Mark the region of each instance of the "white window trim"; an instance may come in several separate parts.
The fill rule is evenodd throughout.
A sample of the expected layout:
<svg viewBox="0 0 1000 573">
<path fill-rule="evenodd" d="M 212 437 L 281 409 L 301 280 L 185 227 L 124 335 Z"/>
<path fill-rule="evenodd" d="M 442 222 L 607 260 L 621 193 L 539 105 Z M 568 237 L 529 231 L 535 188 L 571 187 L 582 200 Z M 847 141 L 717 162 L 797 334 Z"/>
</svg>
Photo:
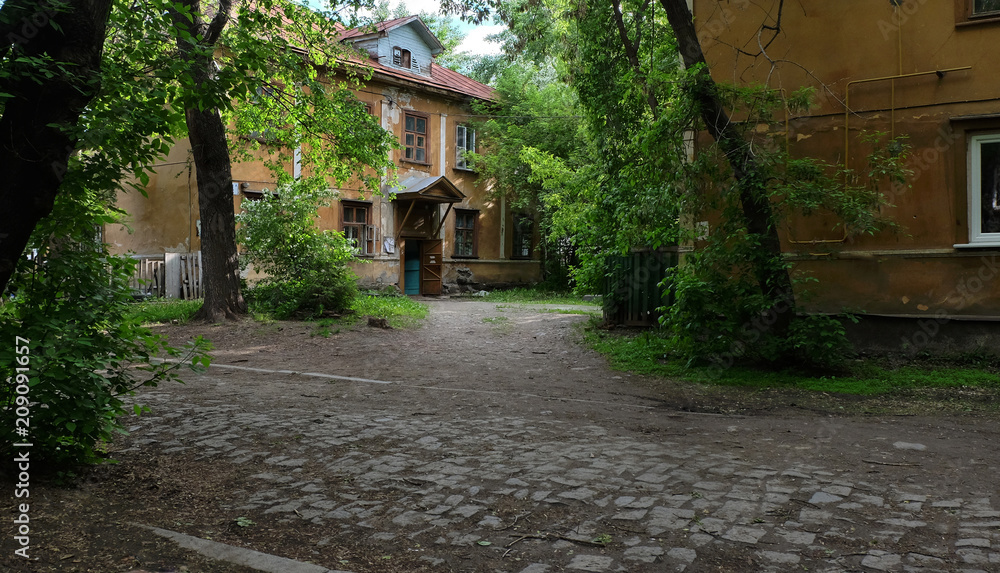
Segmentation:
<svg viewBox="0 0 1000 573">
<path fill-rule="evenodd" d="M 1000 246 L 1000 232 L 992 233 L 982 233 L 982 178 L 978 175 L 982 172 L 981 144 L 986 143 L 1000 143 L 1000 133 L 972 135 L 969 140 L 968 160 L 968 209 L 969 243 L 965 245 L 955 245 L 956 248 L 981 246 L 983 247 Z"/>
<path fill-rule="evenodd" d="M 476 130 L 463 125 L 456 125 L 456 158 L 455 169 L 468 171 L 472 171 L 464 154 L 469 151 L 475 152 L 475 148 Z M 471 150 L 469 147 L 469 137 L 471 133 Z M 461 141 L 462 146 L 458 146 Z"/>
</svg>

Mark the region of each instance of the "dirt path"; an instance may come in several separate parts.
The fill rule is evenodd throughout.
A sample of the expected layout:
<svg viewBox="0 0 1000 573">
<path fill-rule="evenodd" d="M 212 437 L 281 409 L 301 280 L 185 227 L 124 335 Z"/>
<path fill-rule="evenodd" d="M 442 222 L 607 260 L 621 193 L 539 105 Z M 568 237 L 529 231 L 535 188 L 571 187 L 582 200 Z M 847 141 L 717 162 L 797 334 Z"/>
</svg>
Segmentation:
<svg viewBox="0 0 1000 573">
<path fill-rule="evenodd" d="M 559 571 L 687 571 L 1000 570 L 1000 519 L 996 420 L 979 417 L 840 417 L 790 410 L 746 416 L 685 412 L 726 409 L 693 387 L 656 383 L 609 370 L 602 358 L 573 341 L 580 316 L 541 312 L 541 308 L 446 300 L 431 302 L 432 313 L 421 329 L 385 330 L 361 327 L 324 338 L 302 323 L 167 328 L 172 337 L 206 334 L 216 345 L 215 366 L 182 386 L 163 387 L 142 396 L 154 414 L 130 422 L 132 435 L 115 446 L 120 465 L 98 469 L 79 490 L 38 489 L 39 561 L 26 568 L 6 551 L 0 562 L 17 571 L 180 571 L 244 572 L 249 570 L 199 557 L 131 524 L 144 524 L 341 570 L 544 573 Z"/>
</svg>

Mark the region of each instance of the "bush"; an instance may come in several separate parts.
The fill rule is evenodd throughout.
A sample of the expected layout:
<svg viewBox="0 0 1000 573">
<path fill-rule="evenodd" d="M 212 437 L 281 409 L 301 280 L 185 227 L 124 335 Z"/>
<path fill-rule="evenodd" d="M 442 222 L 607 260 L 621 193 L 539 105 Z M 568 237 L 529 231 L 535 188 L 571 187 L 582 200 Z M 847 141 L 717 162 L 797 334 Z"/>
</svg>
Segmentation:
<svg viewBox="0 0 1000 573">
<path fill-rule="evenodd" d="M 103 461 L 102 445 L 117 432 L 125 433 L 119 417 L 127 411 L 123 399 L 141 386 L 154 386 L 165 380 L 177 380 L 178 363 L 151 363 L 152 358 L 167 355 L 195 365 L 208 365 L 207 344 L 199 338 L 184 351 L 168 346 L 164 338 L 139 325 L 130 315 L 132 298 L 129 282 L 135 264 L 131 258 L 111 256 L 95 237 L 94 225 L 115 220 L 97 201 L 72 196 L 69 192 L 59 195 L 52 215 L 38 224 L 28 249 L 35 256 L 21 260 L 9 287 L 10 295 L 0 306 L 0 380 L 7 382 L 0 387 L 0 456 L 12 460 L 11 443 L 31 442 L 31 462 L 40 461 L 59 469 Z M 18 418 L 29 418 L 27 427 L 15 425 Z M 146 408 L 136 405 L 133 409 L 137 415 Z M 26 371 L 14 370 L 18 366 L 27 367 Z"/>
<path fill-rule="evenodd" d="M 307 318 L 319 316 L 327 311 L 338 312 L 347 309 L 357 294 L 356 277 L 347 265 L 354 257 L 355 249 L 339 231 L 319 231 L 315 223 L 317 209 L 330 203 L 333 193 L 324 187 L 322 181 L 300 180 L 282 188 L 278 196 L 244 203 L 242 213 L 236 217 L 239 224 L 238 241 L 245 246 L 245 262 L 266 275 L 264 279 L 249 288 L 246 295 L 251 306 L 258 312 L 266 312 L 279 319 L 294 317 Z"/>
</svg>

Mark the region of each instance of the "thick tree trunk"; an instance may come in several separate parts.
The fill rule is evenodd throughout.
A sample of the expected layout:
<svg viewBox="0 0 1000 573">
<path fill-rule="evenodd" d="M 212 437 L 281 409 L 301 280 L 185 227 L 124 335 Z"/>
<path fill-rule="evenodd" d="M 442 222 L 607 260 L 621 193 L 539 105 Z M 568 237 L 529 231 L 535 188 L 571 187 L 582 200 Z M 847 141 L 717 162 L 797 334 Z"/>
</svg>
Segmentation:
<svg viewBox="0 0 1000 573">
<path fill-rule="evenodd" d="M 190 107 L 185 110 L 188 130 L 197 177 L 201 226 L 202 273 L 204 300 L 202 308 L 196 313 L 195 318 L 213 322 L 225 319 L 236 319 L 246 314 L 247 308 L 240 290 L 238 255 L 235 234 L 235 215 L 233 206 L 231 161 L 225 128 L 218 110 L 213 107 Z M 202 22 L 200 0 L 182 0 L 193 18 L 193 22 L 183 15 L 174 12 L 174 23 L 181 29 L 187 29 L 193 37 L 200 37 L 204 43 L 197 46 L 178 36 L 177 46 L 190 65 L 196 91 L 203 95 L 211 91 L 208 87 L 213 80 L 213 48 L 227 23 L 231 6 L 230 0 L 221 0 L 217 12 L 209 24 Z"/>
<path fill-rule="evenodd" d="M 77 142 L 73 132 L 82 112 L 100 88 L 100 67 L 106 28 L 111 8 L 111 0 L 70 0 L 57 12 L 50 4 L 8 0 L 0 10 L 3 20 L 0 24 L 0 56 L 11 60 L 23 56 L 48 56 L 55 61 L 42 70 L 36 64 L 4 62 L 10 73 L 0 84 L 0 91 L 14 95 L 6 101 L 0 124 L 0 277 L 0 294 L 4 291 L 38 221 L 49 214 Z M 43 72 L 50 72 L 53 77 L 45 78 Z"/>
<path fill-rule="evenodd" d="M 794 297 L 790 277 L 783 263 L 780 242 L 773 220 L 773 211 L 757 159 L 746 140 L 732 125 L 731 120 L 720 99 L 698 39 L 692 16 L 684 0 L 660 0 L 678 43 L 678 47 L 686 68 L 701 67 L 695 78 L 692 92 L 700 108 L 700 115 L 708 130 L 726 156 L 731 166 L 738 189 L 744 218 L 751 239 L 759 242 L 758 254 L 753 263 L 757 281 L 763 293 L 772 303 L 772 312 L 776 315 L 772 330 L 779 337 L 787 332 L 795 313 Z"/>
<path fill-rule="evenodd" d="M 236 319 L 246 314 L 247 308 L 240 290 L 239 269 L 235 232 L 235 218 L 231 188 L 232 184 L 231 163 L 224 126 L 217 110 L 213 109 L 202 110 L 186 109 L 186 118 L 194 161 L 197 171 L 197 183 L 201 228 L 202 272 L 204 303 L 194 318 L 215 322 L 224 319 Z"/>
</svg>

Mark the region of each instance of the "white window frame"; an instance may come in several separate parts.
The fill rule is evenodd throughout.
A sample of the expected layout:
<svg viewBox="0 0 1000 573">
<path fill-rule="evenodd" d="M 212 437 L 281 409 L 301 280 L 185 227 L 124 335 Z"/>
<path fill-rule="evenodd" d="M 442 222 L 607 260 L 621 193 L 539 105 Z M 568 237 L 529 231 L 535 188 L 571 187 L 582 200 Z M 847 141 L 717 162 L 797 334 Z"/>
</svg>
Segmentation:
<svg viewBox="0 0 1000 573">
<path fill-rule="evenodd" d="M 968 185 L 969 193 L 968 210 L 969 246 L 1000 246 L 1000 232 L 988 233 L 982 231 L 982 190 L 982 153 L 981 148 L 984 143 L 1000 143 L 1000 133 L 990 133 L 984 134 L 972 135 L 969 140 L 969 150 Z M 994 199 L 995 206 L 1000 210 L 1000 195 Z"/>
<path fill-rule="evenodd" d="M 458 169 L 471 171 L 466 157 L 466 153 L 471 152 L 475 153 L 476 139 L 476 131 L 464 125 L 456 125 L 456 159 L 455 168 Z M 471 138 L 468 137 L 471 133 Z"/>
</svg>

